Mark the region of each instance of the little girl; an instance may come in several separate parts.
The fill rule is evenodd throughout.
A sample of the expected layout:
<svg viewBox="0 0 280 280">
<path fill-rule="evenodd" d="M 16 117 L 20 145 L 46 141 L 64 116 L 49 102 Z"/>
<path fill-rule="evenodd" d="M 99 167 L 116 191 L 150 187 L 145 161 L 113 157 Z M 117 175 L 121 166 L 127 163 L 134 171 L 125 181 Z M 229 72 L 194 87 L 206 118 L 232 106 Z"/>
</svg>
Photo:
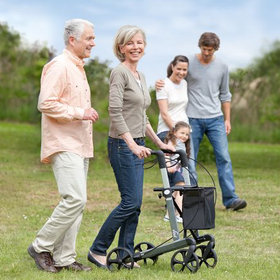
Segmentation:
<svg viewBox="0 0 280 280">
<path fill-rule="evenodd" d="M 186 122 L 178 121 L 172 130 L 169 131 L 164 141 L 165 143 L 172 144 L 176 150 L 184 150 L 189 158 L 190 156 L 190 126 Z M 167 168 L 170 187 L 175 186 L 182 186 L 186 184 L 186 183 L 182 174 L 180 165 L 176 164 L 178 155 L 172 155 L 167 160 Z M 175 201 L 182 211 L 182 197 L 179 191 L 174 191 L 173 194 Z M 176 218 L 177 222 L 182 223 L 182 219 L 177 212 Z M 164 221 L 169 221 L 168 213 L 164 216 Z"/>
</svg>

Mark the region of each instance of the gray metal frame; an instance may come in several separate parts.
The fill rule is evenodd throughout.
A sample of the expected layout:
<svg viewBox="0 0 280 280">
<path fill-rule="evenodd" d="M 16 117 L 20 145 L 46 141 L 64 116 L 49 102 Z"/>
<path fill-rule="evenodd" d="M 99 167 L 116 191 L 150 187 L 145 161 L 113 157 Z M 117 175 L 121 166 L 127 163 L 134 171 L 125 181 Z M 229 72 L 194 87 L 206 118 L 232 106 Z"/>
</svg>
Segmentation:
<svg viewBox="0 0 280 280">
<path fill-rule="evenodd" d="M 175 209 L 169 182 L 165 159 L 164 151 L 152 151 L 152 154 L 155 154 L 158 158 L 159 165 L 163 184 L 163 196 L 165 197 L 171 231 L 173 241 L 141 252 L 137 252 L 134 256 L 134 261 L 136 261 L 147 258 L 152 258 L 168 252 L 180 249 L 185 247 L 189 247 L 187 255 L 191 256 L 195 250 L 196 246 L 196 242 L 193 238 L 185 237 L 181 238 L 177 222 L 175 213 Z M 187 180 L 187 185 L 191 184 L 190 183 L 189 175 L 187 169 L 183 168 L 183 175 L 185 180 Z M 187 166 L 187 162 L 182 163 L 183 167 Z M 180 154 L 185 151 L 176 151 Z"/>
</svg>

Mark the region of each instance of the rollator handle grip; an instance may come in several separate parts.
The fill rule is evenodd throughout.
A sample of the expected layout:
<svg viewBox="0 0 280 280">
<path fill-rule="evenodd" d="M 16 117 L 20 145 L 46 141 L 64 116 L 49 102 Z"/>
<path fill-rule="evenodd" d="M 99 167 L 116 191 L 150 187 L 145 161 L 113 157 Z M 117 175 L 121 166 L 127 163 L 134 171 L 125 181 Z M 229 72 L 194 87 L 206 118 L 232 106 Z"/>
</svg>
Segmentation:
<svg viewBox="0 0 280 280">
<path fill-rule="evenodd" d="M 159 167 L 162 168 L 166 168 L 165 156 L 163 151 L 159 150 L 152 150 L 151 153 L 152 155 L 156 155 L 158 159 Z"/>
<path fill-rule="evenodd" d="M 165 155 L 166 154 L 179 154 L 179 155 L 181 162 L 181 166 L 183 167 L 187 167 L 188 165 L 188 160 L 186 152 L 183 150 L 178 150 L 174 151 L 162 149 L 163 150 L 152 150 L 151 153 L 152 155 L 156 155 L 158 159 L 160 169 L 161 168 L 166 168 Z"/>
<path fill-rule="evenodd" d="M 173 151 L 169 150 L 162 149 L 164 150 L 161 150 L 165 153 L 170 154 L 179 154 L 179 155 L 181 162 L 181 166 L 183 167 L 187 167 L 188 165 L 188 159 L 187 155 L 185 151 L 180 149 L 180 150 Z"/>
</svg>

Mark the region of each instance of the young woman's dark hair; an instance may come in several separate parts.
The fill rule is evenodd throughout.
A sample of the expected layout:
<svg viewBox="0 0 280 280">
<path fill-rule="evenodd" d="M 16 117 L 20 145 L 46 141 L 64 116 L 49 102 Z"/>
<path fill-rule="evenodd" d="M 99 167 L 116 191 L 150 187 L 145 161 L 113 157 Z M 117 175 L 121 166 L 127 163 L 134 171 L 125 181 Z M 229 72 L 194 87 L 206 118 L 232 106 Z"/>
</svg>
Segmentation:
<svg viewBox="0 0 280 280">
<path fill-rule="evenodd" d="M 178 131 L 181 127 L 188 128 L 190 131 L 190 125 L 183 121 L 180 121 L 175 124 L 175 127 L 170 130 L 164 140 L 165 143 L 168 143 L 170 140 L 174 147 L 175 145 L 176 147 L 176 141 L 177 139 L 175 135 L 174 135 L 176 131 Z M 184 143 L 186 148 L 186 153 L 189 159 L 190 155 L 190 136 L 187 141 Z"/>
<path fill-rule="evenodd" d="M 187 57 L 182 55 L 178 55 L 176 56 L 175 56 L 173 60 L 170 63 L 167 68 L 167 77 L 170 77 L 171 76 L 173 72 L 172 69 L 172 65 L 173 67 L 175 66 L 180 62 L 190 63 L 189 62 L 189 61 Z"/>
</svg>

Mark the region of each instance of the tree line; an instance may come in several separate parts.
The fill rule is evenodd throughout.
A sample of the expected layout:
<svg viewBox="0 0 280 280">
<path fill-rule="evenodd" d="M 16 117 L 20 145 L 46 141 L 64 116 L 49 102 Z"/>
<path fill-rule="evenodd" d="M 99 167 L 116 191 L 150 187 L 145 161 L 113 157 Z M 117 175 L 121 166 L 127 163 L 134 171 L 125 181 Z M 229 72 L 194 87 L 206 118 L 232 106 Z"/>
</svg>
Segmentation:
<svg viewBox="0 0 280 280">
<path fill-rule="evenodd" d="M 238 69 L 230 74 L 230 89 L 233 95 L 232 104 L 232 121 L 233 131 L 230 136 L 230 140 L 240 141 L 280 143 L 280 73 L 279 69 L 280 63 L 280 42 L 276 41 L 267 52 L 260 57 L 255 59 L 250 65 L 242 69 Z M 40 114 L 37 109 L 37 103 L 40 86 L 40 77 L 43 66 L 55 55 L 55 51 L 43 45 L 36 43 L 29 45 L 23 42 L 21 36 L 17 31 L 11 30 L 7 23 L 0 23 L 0 95 L 0 120 L 35 123 L 40 122 Z M 102 139 L 108 133 L 108 97 L 109 87 L 108 82 L 111 69 L 109 61 L 101 61 L 97 57 L 89 60 L 85 67 L 92 94 L 93 106 L 100 113 L 100 121 L 95 124 L 96 137 Z M 158 110 L 155 98 L 155 90 L 151 89 L 152 104 L 148 112 L 152 127 L 157 128 Z"/>
<path fill-rule="evenodd" d="M 269 50 L 265 52 L 261 56 L 257 58 L 248 66 L 242 69 L 238 69 L 230 74 L 230 87 L 233 94 L 232 105 L 232 121 L 236 130 L 236 132 L 231 136 L 234 140 L 241 141 L 263 142 L 280 143 L 280 70 L 280 41 L 275 41 L 269 48 Z"/>
</svg>

